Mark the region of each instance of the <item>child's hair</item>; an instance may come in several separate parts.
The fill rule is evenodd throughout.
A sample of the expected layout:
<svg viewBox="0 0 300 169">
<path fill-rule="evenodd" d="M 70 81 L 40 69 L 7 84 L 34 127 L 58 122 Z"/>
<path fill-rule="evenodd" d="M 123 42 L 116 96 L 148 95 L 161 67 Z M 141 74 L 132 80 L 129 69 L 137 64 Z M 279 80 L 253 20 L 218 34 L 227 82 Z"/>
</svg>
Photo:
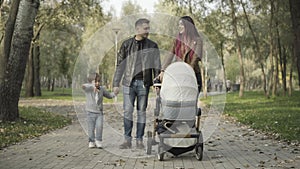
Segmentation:
<svg viewBox="0 0 300 169">
<path fill-rule="evenodd" d="M 91 81 L 96 80 L 97 74 L 98 73 L 92 72 L 89 73 L 87 78 L 88 82 L 93 82 Z"/>
<path fill-rule="evenodd" d="M 99 82 L 100 84 L 100 77 L 99 73 L 96 73 L 95 82 Z"/>
<path fill-rule="evenodd" d="M 91 81 L 95 80 L 95 82 L 100 82 L 100 75 L 99 74 L 95 72 L 91 72 L 91 74 L 90 72 L 87 78 L 88 82 L 93 82 Z"/>
</svg>

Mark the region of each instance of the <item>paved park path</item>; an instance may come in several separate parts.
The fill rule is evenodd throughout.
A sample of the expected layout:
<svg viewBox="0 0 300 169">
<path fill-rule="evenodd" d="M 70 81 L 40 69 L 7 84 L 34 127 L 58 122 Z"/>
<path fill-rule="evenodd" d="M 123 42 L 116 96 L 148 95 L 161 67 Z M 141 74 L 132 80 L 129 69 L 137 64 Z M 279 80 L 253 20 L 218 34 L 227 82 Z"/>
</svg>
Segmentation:
<svg viewBox="0 0 300 169">
<path fill-rule="evenodd" d="M 72 102 L 64 102 L 53 100 L 34 101 L 30 100 L 21 100 L 20 105 L 26 106 L 30 105 L 39 107 L 43 107 L 49 110 L 54 111 L 73 118 L 73 123 L 66 127 L 51 132 L 37 138 L 28 140 L 19 144 L 10 146 L 0 150 L 0 169 L 99 169 L 103 168 L 108 169 L 172 169 L 211 169 L 215 168 L 222 169 L 246 169 L 259 168 L 263 169 L 272 168 L 280 169 L 295 168 L 300 168 L 300 149 L 299 145 L 292 145 L 272 139 L 266 135 L 257 132 L 245 126 L 240 125 L 227 117 L 222 116 L 217 128 L 211 137 L 205 142 L 204 149 L 204 156 L 202 161 L 197 161 L 193 152 L 186 153 L 176 157 L 166 153 L 165 161 L 158 161 L 155 155 L 155 149 L 152 155 L 147 156 L 144 150 L 136 150 L 134 147 L 129 150 L 124 150 L 128 156 L 120 155 L 110 150 L 120 151 L 116 145 L 110 144 L 107 133 L 104 133 L 104 149 L 89 149 L 87 145 L 87 137 L 84 131 L 76 117 Z M 140 154 L 140 157 L 130 157 L 130 154 Z M 104 105 L 108 108 L 110 105 Z"/>
</svg>

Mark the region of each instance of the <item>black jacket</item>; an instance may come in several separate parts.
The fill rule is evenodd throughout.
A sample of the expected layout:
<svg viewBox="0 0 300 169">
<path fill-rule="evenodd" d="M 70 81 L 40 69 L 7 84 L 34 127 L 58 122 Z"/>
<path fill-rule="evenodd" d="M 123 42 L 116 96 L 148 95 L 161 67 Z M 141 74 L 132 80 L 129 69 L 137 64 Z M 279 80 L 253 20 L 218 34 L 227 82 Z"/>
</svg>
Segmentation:
<svg viewBox="0 0 300 169">
<path fill-rule="evenodd" d="M 140 41 L 136 41 L 134 36 L 131 38 L 123 42 L 118 53 L 116 69 L 114 76 L 113 83 L 113 87 L 119 87 L 120 82 L 122 77 L 123 77 L 122 81 L 122 85 L 126 86 L 130 86 L 132 79 L 133 81 L 136 61 L 139 53 L 140 53 L 142 65 L 144 86 L 153 86 L 153 79 L 159 75 L 161 67 L 160 54 L 158 47 L 156 43 L 147 38 Z M 140 46 L 141 49 L 139 51 L 139 44 Z"/>
</svg>

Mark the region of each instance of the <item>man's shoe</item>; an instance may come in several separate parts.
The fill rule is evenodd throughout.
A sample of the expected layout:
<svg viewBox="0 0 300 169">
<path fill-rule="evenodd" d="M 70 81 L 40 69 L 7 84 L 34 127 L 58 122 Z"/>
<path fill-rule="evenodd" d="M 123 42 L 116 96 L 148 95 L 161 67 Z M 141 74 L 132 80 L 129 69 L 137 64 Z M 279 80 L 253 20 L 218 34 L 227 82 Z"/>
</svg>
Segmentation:
<svg viewBox="0 0 300 169">
<path fill-rule="evenodd" d="M 97 140 L 95 142 L 97 148 L 102 148 L 102 142 Z"/>
<path fill-rule="evenodd" d="M 126 141 L 120 145 L 119 148 L 122 149 L 130 149 L 132 146 L 131 142 Z"/>
<path fill-rule="evenodd" d="M 139 149 L 144 149 L 145 145 L 144 147 L 143 141 L 137 141 L 136 144 L 136 148 Z"/>
<path fill-rule="evenodd" d="M 96 147 L 95 142 L 89 142 L 89 148 L 95 148 Z"/>
</svg>

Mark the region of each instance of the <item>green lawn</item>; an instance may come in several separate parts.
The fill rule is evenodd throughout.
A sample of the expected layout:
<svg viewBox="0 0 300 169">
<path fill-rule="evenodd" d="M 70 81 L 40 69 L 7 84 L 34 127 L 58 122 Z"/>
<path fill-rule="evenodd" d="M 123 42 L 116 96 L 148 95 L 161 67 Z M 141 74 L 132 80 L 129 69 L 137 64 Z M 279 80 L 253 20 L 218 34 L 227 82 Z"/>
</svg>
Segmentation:
<svg viewBox="0 0 300 169">
<path fill-rule="evenodd" d="M 226 103 L 224 112 L 230 116 L 236 117 L 241 123 L 251 126 L 252 128 L 260 130 L 271 134 L 277 137 L 275 138 L 291 141 L 300 141 L 300 92 L 295 90 L 292 97 L 282 96 L 268 99 L 264 96 L 262 92 L 245 92 L 243 98 L 239 98 L 237 93 L 231 93 L 227 94 L 226 99 Z"/>
<path fill-rule="evenodd" d="M 43 110 L 30 107 L 28 108 L 22 107 L 19 108 L 20 116 L 19 120 L 11 122 L 0 122 L 0 148 L 8 146 L 19 142 L 29 138 L 33 138 L 39 136 L 48 132 L 56 129 L 61 128 L 71 123 L 71 119 L 65 117 L 54 113 L 47 112 Z"/>
</svg>

